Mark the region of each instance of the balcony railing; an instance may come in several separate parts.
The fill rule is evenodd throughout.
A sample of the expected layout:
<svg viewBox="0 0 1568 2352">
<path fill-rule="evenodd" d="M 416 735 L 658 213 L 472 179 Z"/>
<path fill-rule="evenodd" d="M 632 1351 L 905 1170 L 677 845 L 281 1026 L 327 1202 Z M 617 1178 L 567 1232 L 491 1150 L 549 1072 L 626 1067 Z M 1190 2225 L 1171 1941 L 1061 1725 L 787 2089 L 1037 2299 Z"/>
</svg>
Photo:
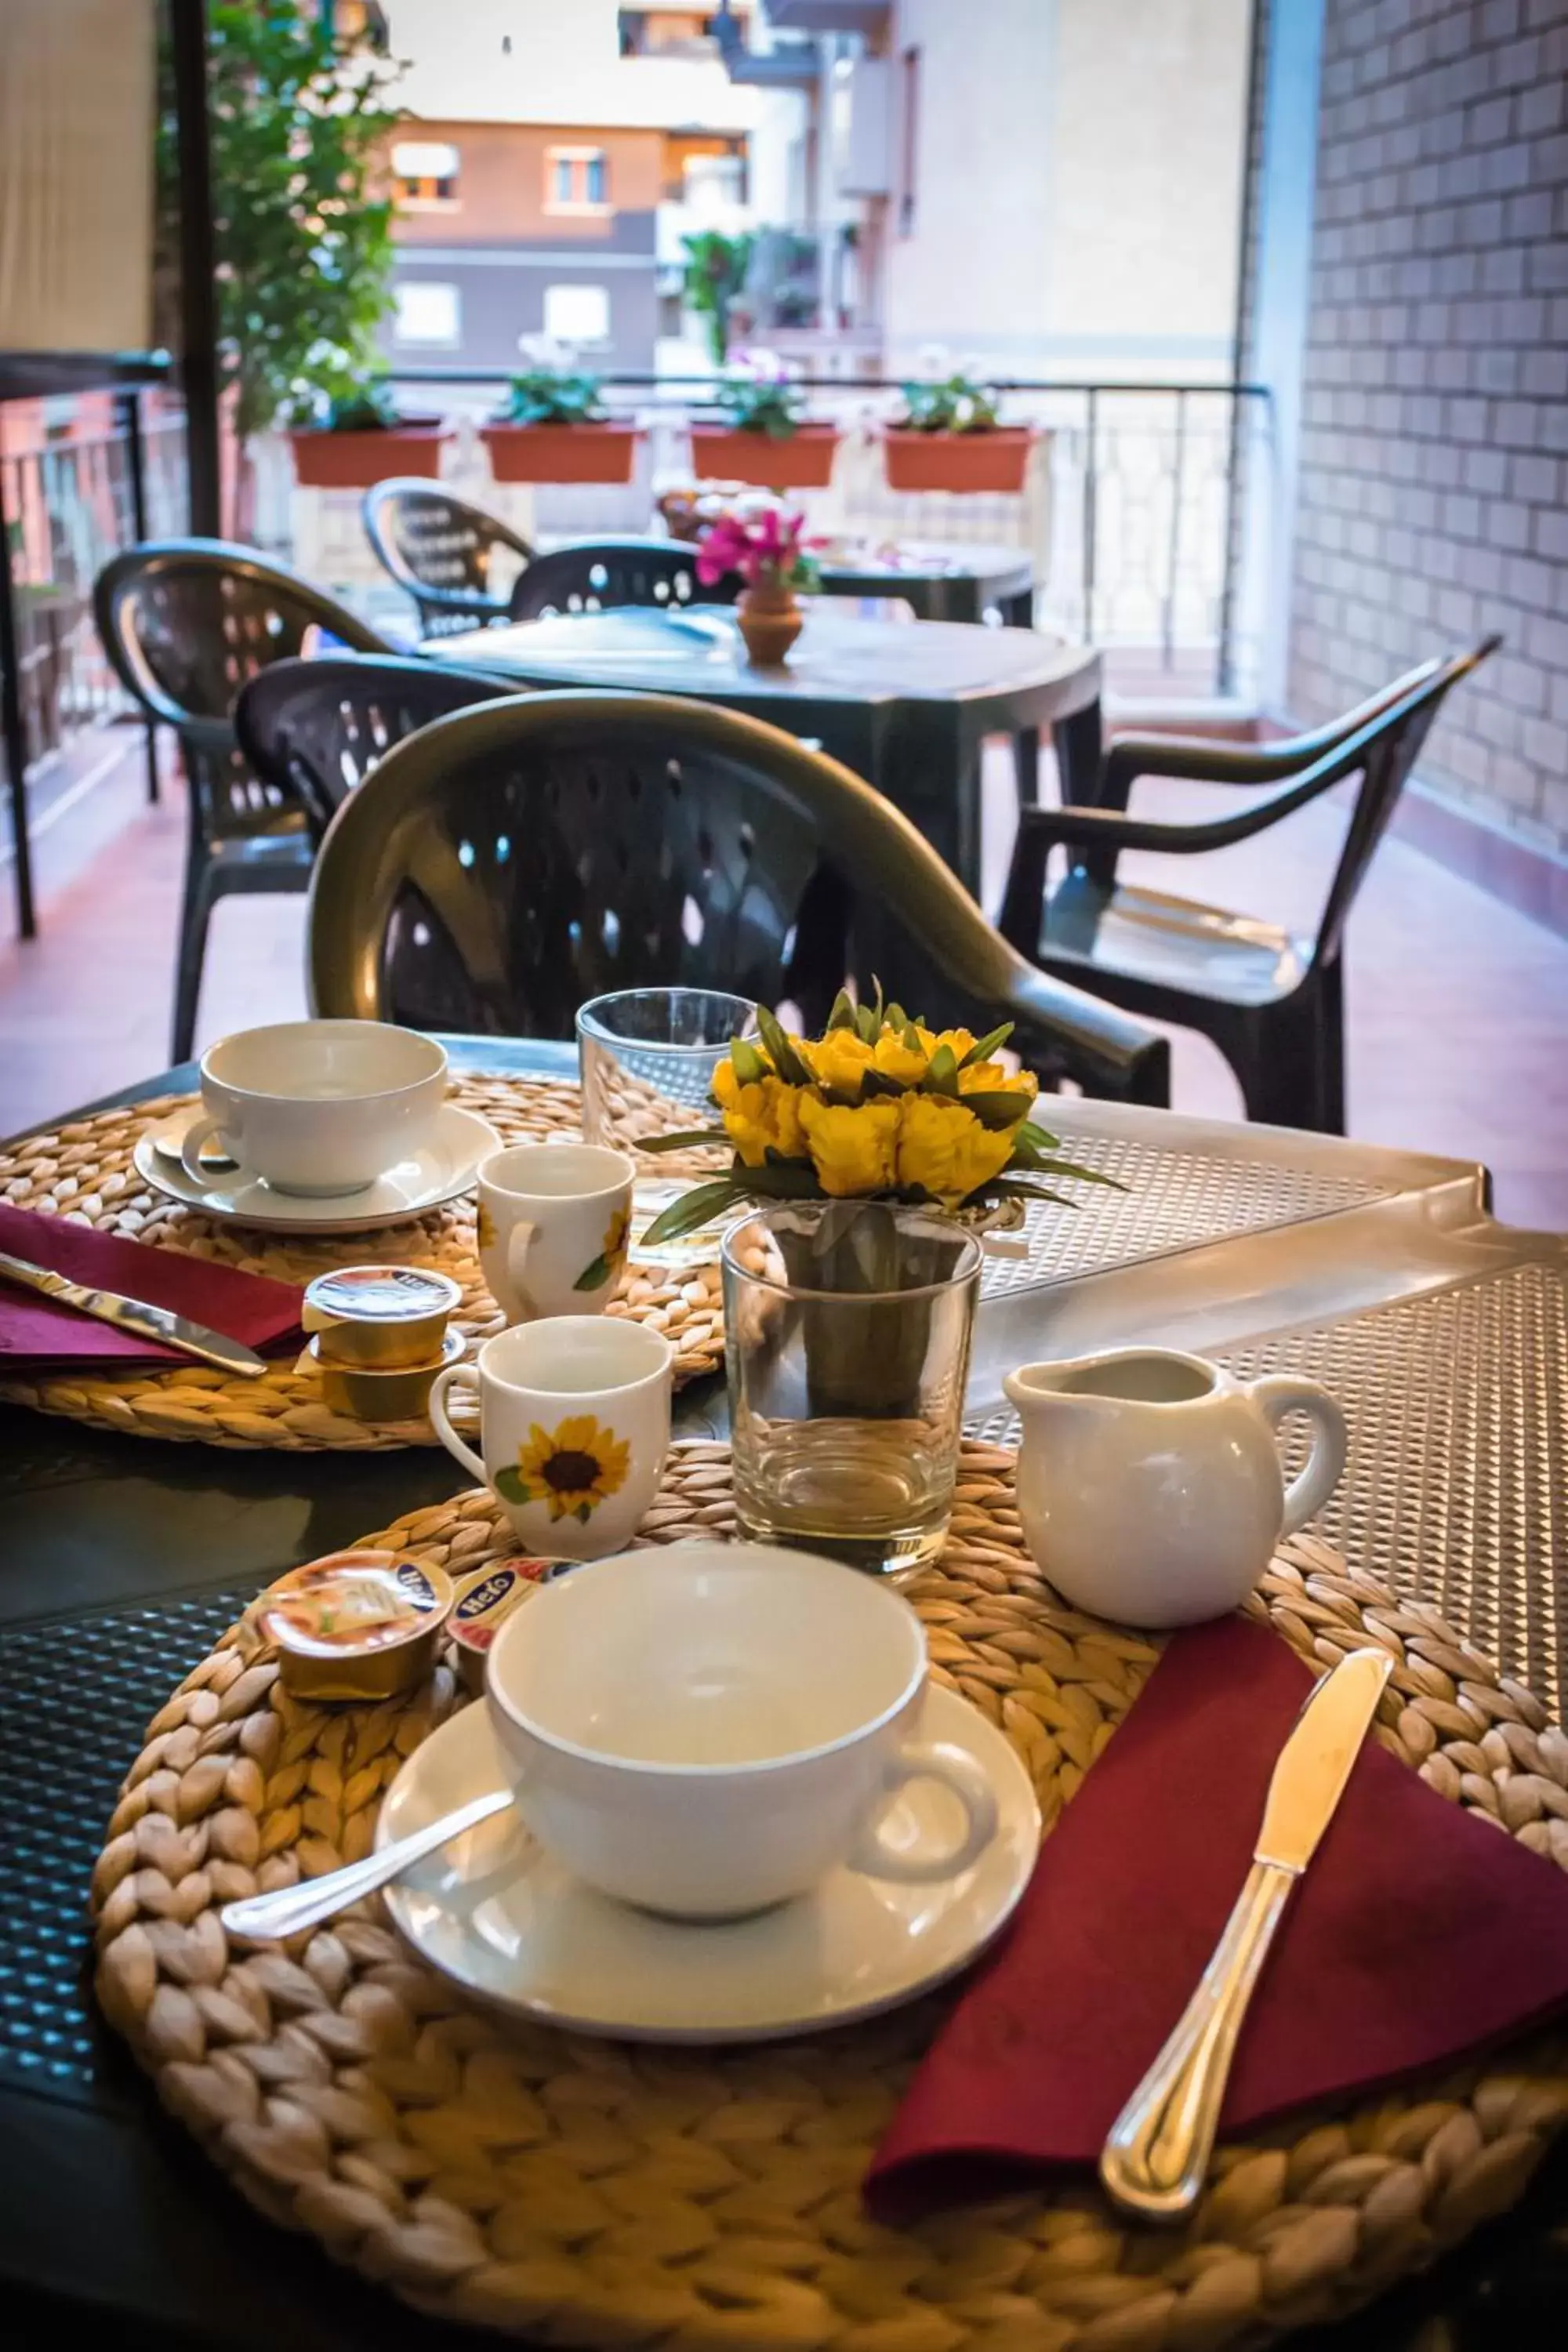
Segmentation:
<svg viewBox="0 0 1568 2352">
<path fill-rule="evenodd" d="M 30 759 L 35 769 L 64 748 L 75 733 L 130 709 L 99 644 L 91 612 L 92 583 L 110 555 L 137 539 L 136 450 L 124 417 L 118 429 L 100 435 L 58 439 L 37 449 L 0 457 L 4 476 L 4 509 L 10 526 L 20 693 Z M 185 509 L 184 421 L 174 415 L 144 421 L 140 436 L 142 510 L 150 536 L 183 530 Z"/>
<path fill-rule="evenodd" d="M 896 494 L 886 487 L 879 436 L 902 405 L 897 386 L 883 380 L 836 380 L 821 374 L 802 379 L 812 416 L 837 422 L 842 436 L 831 489 L 800 498 L 815 530 L 887 540 L 1016 545 L 1034 558 L 1037 625 L 1105 648 L 1124 690 L 1173 700 L 1247 695 L 1258 669 L 1243 567 L 1262 577 L 1270 520 L 1272 454 L 1269 401 L 1260 387 L 1193 383 L 1021 382 L 1004 385 L 1003 421 L 1033 425 L 1038 435 L 1023 495 Z M 562 485 L 517 493 L 491 483 L 476 432 L 460 432 L 449 467 L 455 488 L 534 534 L 563 537 L 647 529 L 659 492 L 690 478 L 689 423 L 712 414 L 712 376 L 605 378 L 605 404 L 646 429 L 636 479 L 627 490 Z M 268 535 L 281 547 L 292 538 L 297 561 L 351 593 L 377 583 L 352 500 L 295 499 L 290 520 L 284 470 L 272 468 Z M 493 403 L 499 377 L 429 368 L 398 373 L 425 408 L 437 387 L 458 422 L 476 425 Z M 1244 490 L 1251 513 L 1244 533 L 1239 510 Z"/>
</svg>

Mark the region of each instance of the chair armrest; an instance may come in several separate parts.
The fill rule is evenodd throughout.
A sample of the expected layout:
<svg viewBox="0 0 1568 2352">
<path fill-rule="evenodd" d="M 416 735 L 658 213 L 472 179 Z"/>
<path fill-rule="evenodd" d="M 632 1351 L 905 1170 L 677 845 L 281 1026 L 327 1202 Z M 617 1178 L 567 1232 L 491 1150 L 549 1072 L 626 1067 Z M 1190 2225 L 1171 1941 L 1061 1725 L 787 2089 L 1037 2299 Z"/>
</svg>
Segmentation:
<svg viewBox="0 0 1568 2352">
<path fill-rule="evenodd" d="M 1125 813 L 1133 783 L 1142 775 L 1158 776 L 1246 787 L 1268 782 L 1299 772 L 1325 747 L 1310 739 L 1296 739 L 1270 745 L 1240 745 L 1205 739 L 1128 734 L 1114 739 L 1103 758 L 1095 808 Z"/>
<path fill-rule="evenodd" d="M 1026 967 L 998 1003 L 999 1016 L 1015 1021 L 1013 1045 L 1027 1065 L 1035 1059 L 1059 1060 L 1065 1048 L 1073 1058 L 1086 1092 L 1168 1108 L 1171 1097 L 1170 1047 L 1166 1038 L 1099 998 L 1054 980 L 1032 965 Z"/>
</svg>

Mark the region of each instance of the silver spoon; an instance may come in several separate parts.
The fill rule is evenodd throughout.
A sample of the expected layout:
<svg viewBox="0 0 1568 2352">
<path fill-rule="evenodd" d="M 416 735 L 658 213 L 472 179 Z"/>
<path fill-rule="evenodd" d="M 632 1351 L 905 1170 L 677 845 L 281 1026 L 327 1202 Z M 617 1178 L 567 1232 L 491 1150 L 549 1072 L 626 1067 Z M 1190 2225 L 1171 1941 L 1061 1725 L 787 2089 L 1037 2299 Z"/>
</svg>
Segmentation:
<svg viewBox="0 0 1568 2352">
<path fill-rule="evenodd" d="M 220 1923 L 227 1932 L 256 1940 L 283 1939 L 315 1926 L 399 1876 L 408 1867 L 463 1832 L 512 1807 L 510 1790 L 489 1792 L 354 1864 L 291 1886 L 230 1903 L 219 1912 Z"/>
</svg>

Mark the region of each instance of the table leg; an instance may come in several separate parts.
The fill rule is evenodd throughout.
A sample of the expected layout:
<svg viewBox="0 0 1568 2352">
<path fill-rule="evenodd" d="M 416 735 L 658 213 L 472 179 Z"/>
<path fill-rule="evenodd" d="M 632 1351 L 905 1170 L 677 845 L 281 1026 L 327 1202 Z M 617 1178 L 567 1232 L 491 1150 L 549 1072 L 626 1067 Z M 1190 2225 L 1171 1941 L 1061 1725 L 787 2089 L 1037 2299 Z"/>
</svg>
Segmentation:
<svg viewBox="0 0 1568 2352">
<path fill-rule="evenodd" d="M 1040 732 L 1037 727 L 1016 731 L 1012 740 L 1018 804 L 1021 809 L 1034 805 L 1038 799 L 1038 768 Z M 1031 629 L 1034 625 L 1034 590 L 1032 586 L 996 599 L 996 609 L 1004 626 Z"/>
<path fill-rule="evenodd" d="M 1060 794 L 1063 805 L 1093 806 L 1098 801 L 1103 728 L 1101 705 L 1098 696 L 1092 703 L 1052 726 L 1058 763 Z"/>
</svg>

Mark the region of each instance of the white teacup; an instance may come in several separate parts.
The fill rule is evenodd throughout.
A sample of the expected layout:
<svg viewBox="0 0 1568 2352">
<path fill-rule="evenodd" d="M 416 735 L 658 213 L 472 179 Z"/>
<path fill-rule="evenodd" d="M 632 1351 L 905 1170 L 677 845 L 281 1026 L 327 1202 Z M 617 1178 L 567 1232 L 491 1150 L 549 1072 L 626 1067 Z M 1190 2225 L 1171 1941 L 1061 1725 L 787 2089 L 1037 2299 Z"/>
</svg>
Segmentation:
<svg viewBox="0 0 1568 2352">
<path fill-rule="evenodd" d="M 233 1034 L 210 1046 L 200 1062 L 201 1089 L 205 1113 L 186 1130 L 181 1150 L 182 1167 L 194 1183 L 205 1187 L 210 1178 L 198 1160 L 203 1145 L 215 1136 L 247 1177 L 262 1179 L 280 1192 L 323 1198 L 363 1190 L 389 1169 L 416 1153 L 428 1140 L 446 1094 L 447 1056 L 440 1044 L 417 1032 L 378 1022 L 336 1019 L 291 1022 Z"/>
<path fill-rule="evenodd" d="M 629 1319 L 583 1316 L 549 1318 L 516 1326 L 489 1339 L 472 1362 L 456 1364 L 437 1377 L 427 1408 L 437 1434 L 458 1461 L 496 1492 L 523 1545 L 531 1553 L 592 1560 L 623 1549 L 634 1534 L 658 1490 L 668 1446 L 674 1349 L 660 1334 Z M 454 1386 L 478 1387 L 480 1413 L 480 1452 L 476 1453 L 451 1426 L 447 1401 Z"/>
<path fill-rule="evenodd" d="M 597 1314 L 609 1304 L 625 1265 L 630 1227 L 634 1163 L 625 1152 L 574 1142 L 513 1146 L 487 1156 L 478 1170 L 478 1227 L 480 1260 L 487 1284 L 510 1323 L 542 1317 Z"/>
<path fill-rule="evenodd" d="M 560 1862 L 600 1891 L 643 1907 L 691 1919 L 742 1916 L 803 1894 L 839 1864 L 874 1877 L 925 1884 L 952 1878 L 968 1868 L 995 1832 L 995 1798 L 974 1759 L 949 1743 L 920 1741 L 928 1664 L 923 1628 L 909 1604 L 882 1584 L 816 1555 L 761 1546 L 690 1542 L 606 1559 L 546 1585 L 503 1627 L 489 1657 L 487 1700 L 525 1823 Z M 961 1807 L 964 1826 L 938 1851 L 899 1842 L 882 1818 L 889 1796 L 915 1778 L 942 1781 Z"/>
</svg>

